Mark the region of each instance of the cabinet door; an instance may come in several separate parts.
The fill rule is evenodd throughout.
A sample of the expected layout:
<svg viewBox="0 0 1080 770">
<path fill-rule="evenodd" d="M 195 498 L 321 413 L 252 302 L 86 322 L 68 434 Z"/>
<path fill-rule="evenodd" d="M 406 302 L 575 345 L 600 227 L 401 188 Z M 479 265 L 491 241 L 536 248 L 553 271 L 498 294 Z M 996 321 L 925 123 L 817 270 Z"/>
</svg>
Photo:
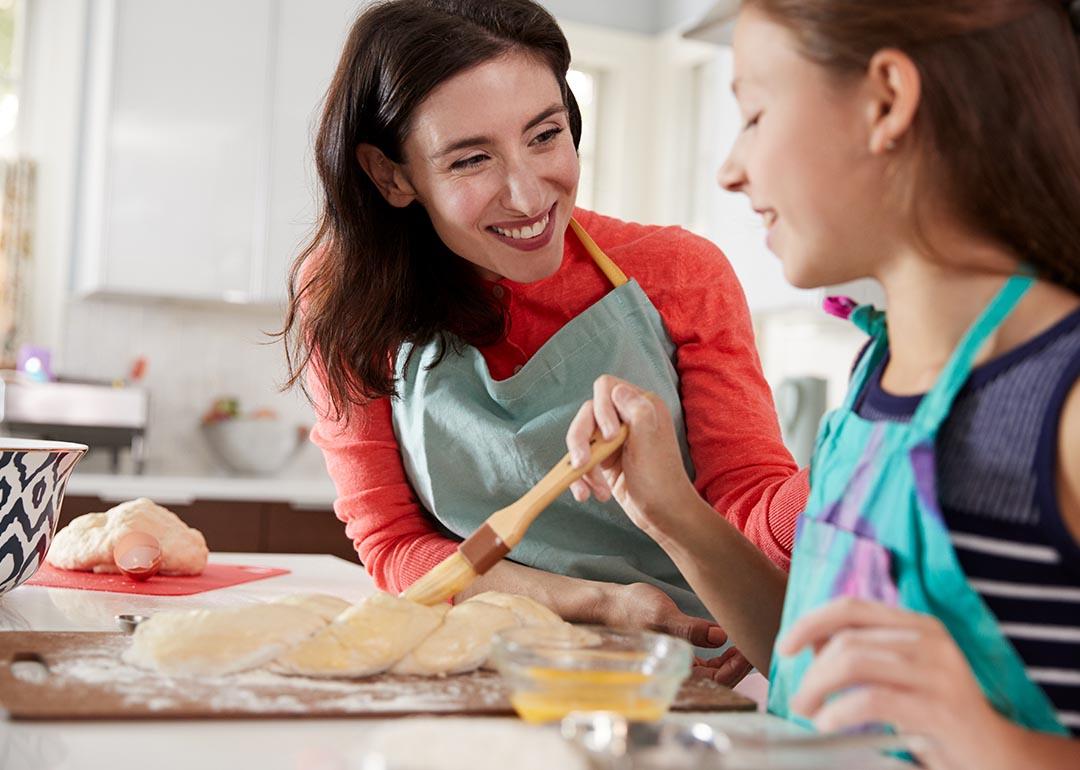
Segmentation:
<svg viewBox="0 0 1080 770">
<path fill-rule="evenodd" d="M 111 17 L 111 60 L 108 73 L 97 73 L 109 81 L 97 152 L 102 152 L 100 192 L 98 238 L 86 248 L 99 250 L 88 288 L 116 292 L 185 297 L 247 299 L 254 289 L 253 271 L 262 239 L 269 109 L 269 52 L 275 5 L 264 0 L 115 0 L 104 5 Z"/>
<path fill-rule="evenodd" d="M 351 24 L 368 0 L 280 0 L 277 26 L 270 163 L 270 185 L 268 211 L 266 256 L 261 284 L 264 300 L 279 301 L 285 299 L 288 268 L 313 232 L 320 192 L 313 156 L 314 135 L 317 129 L 325 94 L 334 72 Z"/>
</svg>

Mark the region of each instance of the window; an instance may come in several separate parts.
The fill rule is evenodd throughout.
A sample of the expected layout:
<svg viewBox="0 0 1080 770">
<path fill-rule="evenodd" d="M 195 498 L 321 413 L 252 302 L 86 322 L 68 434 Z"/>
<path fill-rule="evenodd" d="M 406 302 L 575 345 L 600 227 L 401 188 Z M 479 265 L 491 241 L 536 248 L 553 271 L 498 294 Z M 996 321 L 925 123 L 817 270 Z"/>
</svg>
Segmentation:
<svg viewBox="0 0 1080 770">
<path fill-rule="evenodd" d="M 574 68 L 567 73 L 567 81 L 579 105 L 582 119 L 582 134 L 579 146 L 579 154 L 581 170 L 577 199 L 577 206 L 592 210 L 596 194 L 597 172 L 597 138 L 599 127 L 602 84 L 602 74 L 599 70 L 580 68 Z"/>
<path fill-rule="evenodd" d="M 17 153 L 17 122 L 19 107 L 22 49 L 22 37 L 24 0 L 0 0 L 0 155 L 9 157 Z"/>
</svg>

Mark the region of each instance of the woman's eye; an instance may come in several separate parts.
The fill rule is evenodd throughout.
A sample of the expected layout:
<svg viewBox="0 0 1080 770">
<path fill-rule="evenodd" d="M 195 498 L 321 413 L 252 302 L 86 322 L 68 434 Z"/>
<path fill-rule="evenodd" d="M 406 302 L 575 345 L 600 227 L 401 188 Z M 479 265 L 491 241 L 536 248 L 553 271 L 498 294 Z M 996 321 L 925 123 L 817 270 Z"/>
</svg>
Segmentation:
<svg viewBox="0 0 1080 770">
<path fill-rule="evenodd" d="M 451 167 L 454 170 L 464 170 L 476 167 L 478 166 L 486 160 L 488 156 L 482 154 L 479 154 L 454 162 Z"/>
<path fill-rule="evenodd" d="M 554 127 L 547 130 L 538 135 L 533 141 L 534 144 L 545 144 L 550 142 L 564 130 L 560 127 Z"/>
<path fill-rule="evenodd" d="M 756 126 L 759 122 L 761 117 L 761 113 L 757 113 L 744 124 L 743 131 L 748 130 Z"/>
</svg>

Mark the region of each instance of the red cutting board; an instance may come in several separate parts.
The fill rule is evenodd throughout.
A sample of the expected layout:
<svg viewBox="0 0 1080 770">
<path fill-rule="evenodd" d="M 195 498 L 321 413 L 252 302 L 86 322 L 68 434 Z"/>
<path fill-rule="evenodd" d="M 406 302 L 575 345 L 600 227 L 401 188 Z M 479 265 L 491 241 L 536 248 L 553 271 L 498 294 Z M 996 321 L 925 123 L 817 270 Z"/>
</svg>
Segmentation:
<svg viewBox="0 0 1080 770">
<path fill-rule="evenodd" d="M 156 575 L 145 581 L 140 582 L 134 581 L 120 574 L 97 573 L 67 570 L 56 568 L 45 562 L 26 584 L 45 587 L 89 590 L 141 595 L 164 596 L 185 596 L 237 585 L 289 573 L 288 569 L 251 566 L 219 564 L 207 564 L 202 574 L 195 576 L 172 576 Z"/>
</svg>

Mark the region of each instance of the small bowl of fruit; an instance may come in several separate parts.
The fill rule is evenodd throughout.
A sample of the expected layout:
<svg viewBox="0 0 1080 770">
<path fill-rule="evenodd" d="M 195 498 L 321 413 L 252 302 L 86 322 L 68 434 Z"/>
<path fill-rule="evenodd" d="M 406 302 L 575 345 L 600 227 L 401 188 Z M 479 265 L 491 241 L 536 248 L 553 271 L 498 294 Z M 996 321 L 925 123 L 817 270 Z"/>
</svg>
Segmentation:
<svg viewBox="0 0 1080 770">
<path fill-rule="evenodd" d="M 282 470 L 296 454 L 306 435 L 306 428 L 282 420 L 274 410 L 264 408 L 245 413 L 241 410 L 239 400 L 234 397 L 223 397 L 216 400 L 202 417 L 202 433 L 213 453 L 226 469 L 239 474 L 262 476 L 272 475 Z"/>
</svg>

